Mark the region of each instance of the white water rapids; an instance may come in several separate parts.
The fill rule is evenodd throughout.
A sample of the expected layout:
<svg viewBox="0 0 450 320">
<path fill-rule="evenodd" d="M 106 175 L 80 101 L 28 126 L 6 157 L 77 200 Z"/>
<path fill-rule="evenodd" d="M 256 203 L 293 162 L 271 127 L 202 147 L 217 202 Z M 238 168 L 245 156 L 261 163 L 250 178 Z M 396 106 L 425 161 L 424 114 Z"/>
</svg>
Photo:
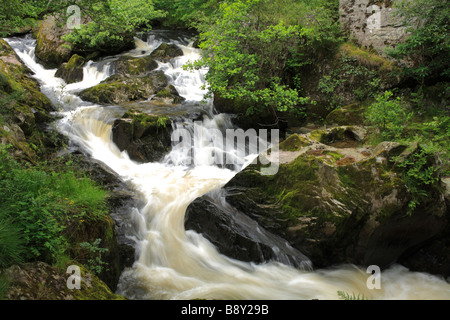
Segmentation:
<svg viewBox="0 0 450 320">
<path fill-rule="evenodd" d="M 11 38 L 7 40 L 26 65 L 30 68 L 41 85 L 41 89 L 52 101 L 64 118 L 57 123 L 57 129 L 86 151 L 91 157 L 104 163 L 132 186 L 145 206 L 133 209 L 134 234 L 129 236 L 136 240 L 137 258 L 133 266 L 122 273 L 117 292 L 131 299 L 281 299 L 285 300 L 304 299 L 339 299 L 337 291 L 360 294 L 369 299 L 450 299 L 450 285 L 443 279 L 423 273 L 411 272 L 398 264 L 381 272 L 381 289 L 369 289 L 366 282 L 370 275 L 356 266 L 347 265 L 325 270 L 301 270 L 275 262 L 256 264 L 237 261 L 220 254 L 213 245 L 199 234 L 184 229 L 185 210 L 194 199 L 214 190 L 218 190 L 238 172 L 203 164 L 200 158 L 195 167 L 185 167 L 179 159 L 185 156 L 174 151 L 168 154 L 164 162 L 139 164 L 130 160 L 126 152 L 120 152 L 111 139 L 111 124 L 122 112 L 118 106 L 99 106 L 81 100 L 76 94 L 83 89 L 96 85 L 109 76 L 111 72 L 110 63 L 115 57 L 97 62 L 89 62 L 85 65 L 83 82 L 67 85 L 62 80 L 55 77 L 56 70 L 45 70 L 34 58 L 35 41 L 28 38 Z M 160 64 L 160 69 L 164 71 L 181 95 L 194 104 L 199 104 L 205 92 L 200 87 L 204 82 L 204 70 L 193 72 L 184 71 L 181 66 L 188 61 L 199 58 L 199 51 L 184 43 L 175 41 L 183 50 L 185 55 L 174 59 L 171 63 Z M 137 49 L 126 54 L 138 56 L 150 54 L 162 40 L 150 36 L 147 42 L 137 40 Z M 227 124 L 226 115 L 214 115 L 210 115 L 209 126 L 223 126 Z"/>
</svg>

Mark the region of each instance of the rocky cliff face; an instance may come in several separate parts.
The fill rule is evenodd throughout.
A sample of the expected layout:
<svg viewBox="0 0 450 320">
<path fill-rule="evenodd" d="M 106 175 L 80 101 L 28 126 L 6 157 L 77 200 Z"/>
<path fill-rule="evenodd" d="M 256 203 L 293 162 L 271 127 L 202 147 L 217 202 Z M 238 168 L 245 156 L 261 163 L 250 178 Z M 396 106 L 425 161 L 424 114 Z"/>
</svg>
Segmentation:
<svg viewBox="0 0 450 320">
<path fill-rule="evenodd" d="M 367 0 L 340 0 L 340 21 L 345 31 L 362 46 L 375 49 L 378 53 L 383 54 L 386 48 L 404 40 L 406 36 L 406 31 L 404 26 L 402 26 L 401 18 L 395 15 L 396 10 L 395 5 L 396 0 L 385 0 L 381 1 Z"/>
</svg>

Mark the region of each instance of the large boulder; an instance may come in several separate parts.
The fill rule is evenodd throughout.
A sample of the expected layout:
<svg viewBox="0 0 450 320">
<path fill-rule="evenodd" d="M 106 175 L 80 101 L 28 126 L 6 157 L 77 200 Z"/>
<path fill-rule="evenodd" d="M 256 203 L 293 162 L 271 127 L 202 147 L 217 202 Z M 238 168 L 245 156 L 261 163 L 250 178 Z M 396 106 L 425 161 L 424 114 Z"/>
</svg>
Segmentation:
<svg viewBox="0 0 450 320">
<path fill-rule="evenodd" d="M 63 36 L 69 34 L 70 30 L 66 27 L 62 18 L 50 15 L 46 17 L 46 19 L 40 22 L 39 28 L 36 33 L 37 45 L 36 43 L 35 55 L 46 68 L 58 68 L 63 62 L 67 62 L 72 55 L 72 46 L 63 40 Z"/>
<path fill-rule="evenodd" d="M 63 79 L 67 84 L 79 82 L 83 80 L 83 67 L 86 61 L 86 59 L 76 54 L 74 54 L 67 63 L 62 63 L 55 74 L 55 76 Z"/>
<path fill-rule="evenodd" d="M 133 101 L 151 99 L 155 102 L 162 104 L 181 104 L 185 99 L 181 97 L 174 86 L 168 84 L 168 80 L 163 71 L 157 70 L 158 64 L 151 56 L 137 58 L 128 56 L 124 56 L 114 62 L 114 75 L 108 78 L 101 83 L 93 87 L 84 90 L 80 93 L 80 97 L 85 100 L 101 104 L 120 104 Z"/>
<path fill-rule="evenodd" d="M 127 78 L 116 75 L 111 76 L 98 85 L 84 90 L 80 93 L 80 97 L 84 100 L 100 104 L 120 104 L 126 102 L 147 99 L 154 95 L 164 88 L 168 85 L 167 79 L 162 71 L 155 71 L 145 76 Z"/>
<path fill-rule="evenodd" d="M 120 75 L 127 78 L 133 76 L 143 76 L 154 70 L 158 67 L 158 63 L 150 56 L 139 58 L 128 56 L 122 56 L 116 61 L 114 63 L 115 74 Z"/>
<path fill-rule="evenodd" d="M 87 42 L 81 42 L 74 44 L 65 41 L 64 37 L 74 31 L 68 28 L 65 18 L 60 15 L 56 14 L 54 15 L 48 15 L 44 20 L 40 22 L 39 27 L 35 34 L 37 41 L 35 52 L 36 56 L 46 68 L 57 68 L 63 63 L 68 61 L 74 53 L 78 54 L 85 57 L 94 56 L 101 56 L 117 54 L 135 48 L 134 36 L 133 33 L 124 31 L 120 37 L 111 37 L 106 41 L 93 47 Z M 92 19 L 87 15 L 82 15 L 80 23 L 84 25 L 91 23 Z"/>
<path fill-rule="evenodd" d="M 82 265 L 73 260 L 73 265 L 80 267 L 81 274 L 80 277 L 80 289 L 70 289 L 67 283 L 71 274 L 66 272 L 68 265 L 63 268 L 54 267 L 42 262 L 34 262 L 21 265 L 15 265 L 7 269 L 4 273 L 10 283 L 5 296 L 9 300 L 126 300 L 122 296 L 114 294 L 99 278 L 90 272 Z"/>
<path fill-rule="evenodd" d="M 184 54 L 181 48 L 174 44 L 171 44 L 163 43 L 151 53 L 151 57 L 159 61 L 163 62 L 167 62 L 174 58 L 179 56 L 183 56 Z"/>
<path fill-rule="evenodd" d="M 261 164 L 252 164 L 238 174 L 224 187 L 228 204 L 256 221 L 265 229 L 284 238 L 294 247 L 310 258 L 315 266 L 324 267 L 340 263 L 352 263 L 360 265 L 377 265 L 384 267 L 396 262 L 404 255 L 418 249 L 441 232 L 447 224 L 447 207 L 437 182 L 426 186 L 428 198 L 422 198 L 419 204 L 411 212 L 411 203 L 417 198 L 409 183 L 403 179 L 405 172 L 394 160 L 403 159 L 420 152 L 420 146 L 409 146 L 387 141 L 375 147 L 363 145 L 364 133 L 361 128 L 344 127 L 293 135 L 279 146 L 279 171 L 273 175 L 261 175 Z"/>
<path fill-rule="evenodd" d="M 112 130 L 113 141 L 121 151 L 126 151 L 131 159 L 140 162 L 150 162 L 159 161 L 170 149 L 172 144 L 171 137 L 172 130 L 170 120 L 168 117 L 147 114 L 134 109 L 130 109 L 119 119 L 114 122 Z"/>
<path fill-rule="evenodd" d="M 270 261 L 277 261 L 301 269 L 311 269 L 312 265 L 310 260 L 300 252 L 292 247 L 282 238 L 267 231 L 256 222 L 234 208 L 223 203 L 217 195 L 212 194 L 208 194 L 196 200 L 188 206 L 185 221 L 185 226 L 186 230 L 193 230 L 201 234 L 217 247 L 221 253 L 231 258 L 243 261 L 258 263 L 264 263 Z"/>
</svg>

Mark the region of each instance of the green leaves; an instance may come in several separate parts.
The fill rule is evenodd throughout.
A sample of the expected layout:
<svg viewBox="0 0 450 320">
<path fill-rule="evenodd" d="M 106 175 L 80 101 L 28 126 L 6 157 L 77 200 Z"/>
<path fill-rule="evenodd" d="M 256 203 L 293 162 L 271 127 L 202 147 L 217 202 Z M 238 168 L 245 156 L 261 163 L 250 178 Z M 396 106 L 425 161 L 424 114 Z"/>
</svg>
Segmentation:
<svg viewBox="0 0 450 320">
<path fill-rule="evenodd" d="M 442 77 L 450 78 L 450 42 L 449 38 L 450 24 L 449 18 L 450 14 L 450 6 L 448 0 L 419 0 L 417 1 L 402 1 L 397 4 L 398 10 L 398 14 L 403 20 L 404 24 L 408 27 L 407 31 L 411 33 L 404 43 L 400 43 L 388 53 L 393 57 L 400 60 L 407 59 L 410 63 L 404 66 L 403 71 L 404 76 L 411 77 L 423 84 L 426 79 L 438 79 Z"/>
<path fill-rule="evenodd" d="M 412 197 L 411 201 L 409 203 L 409 215 L 413 212 L 419 204 L 429 196 L 429 188 L 440 180 L 439 170 L 435 165 L 435 147 L 424 145 L 417 148 L 412 154 L 405 158 L 400 157 L 394 157 L 393 160 L 398 168 L 402 168 L 403 177 L 402 177 Z"/>
<path fill-rule="evenodd" d="M 14 228 L 6 238 L 5 243 L 15 241 L 14 230 L 20 230 L 22 243 L 28 250 L 22 250 L 16 245 L 10 248 L 26 260 L 40 259 L 42 261 L 52 262 L 57 256 L 62 254 L 67 248 L 67 241 L 63 234 L 68 222 L 78 223 L 82 220 L 94 221 L 103 218 L 107 213 L 106 200 L 105 202 L 106 192 L 98 187 L 89 179 L 76 176 L 68 167 L 64 173 L 51 173 L 32 167 L 23 166 L 10 157 L 5 147 L 0 144 L 0 231 L 5 221 L 13 223 Z M 13 256 L 2 249 L 2 240 L 0 235 L 0 262 L 4 259 L 9 262 Z"/>
<path fill-rule="evenodd" d="M 105 0 L 101 1 L 85 0 L 76 1 L 76 5 L 80 7 L 83 14 L 88 16 L 91 20 L 87 23 L 82 25 L 79 29 L 75 29 L 72 33 L 64 37 L 64 40 L 71 43 L 79 48 L 86 50 L 105 50 L 115 47 L 117 43 L 124 42 L 132 39 L 136 29 L 142 27 L 149 27 L 151 20 L 165 16 L 164 12 L 155 9 L 152 0 Z"/>
<path fill-rule="evenodd" d="M 301 43 L 303 27 L 297 24 L 298 20 L 298 14 L 294 19 L 293 11 L 305 5 L 292 1 L 271 2 L 264 0 L 250 0 L 246 1 L 222 2 L 217 14 L 212 18 L 204 20 L 199 26 L 201 33 L 201 47 L 204 53 L 203 58 L 200 63 L 192 64 L 191 67 L 207 66 L 209 70 L 206 79 L 210 86 L 210 91 L 228 99 L 237 99 L 249 106 L 246 114 L 251 114 L 267 109 L 279 112 L 301 110 L 301 105 L 309 100 L 300 97 L 298 90 L 283 83 L 283 78 L 288 62 L 292 65 L 297 64 L 290 58 L 292 53 Z"/>
<path fill-rule="evenodd" d="M 376 102 L 369 106 L 366 111 L 366 117 L 369 122 L 380 130 L 384 139 L 396 139 L 400 138 L 404 128 L 411 117 L 412 117 L 412 113 L 408 113 L 402 102 L 400 96 L 392 100 L 393 94 L 391 91 L 386 91 L 385 93 L 380 95 L 376 98 Z"/>
</svg>

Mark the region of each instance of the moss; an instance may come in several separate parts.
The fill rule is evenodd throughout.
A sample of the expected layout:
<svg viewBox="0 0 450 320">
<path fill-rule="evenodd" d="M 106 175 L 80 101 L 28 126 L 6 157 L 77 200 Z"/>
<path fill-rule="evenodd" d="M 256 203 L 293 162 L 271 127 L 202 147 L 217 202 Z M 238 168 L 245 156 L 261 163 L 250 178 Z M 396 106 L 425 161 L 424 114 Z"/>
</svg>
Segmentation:
<svg viewBox="0 0 450 320">
<path fill-rule="evenodd" d="M 319 142 L 323 141 L 322 140 L 323 135 L 327 134 L 325 130 L 315 130 L 310 133 L 310 139 Z"/>
<path fill-rule="evenodd" d="M 126 300 L 126 298 L 122 296 L 113 293 L 107 285 L 96 276 L 89 272 L 83 265 L 74 263 L 74 265 L 80 266 L 81 276 L 82 277 L 81 288 L 72 290 L 72 293 L 75 300 Z"/>
<path fill-rule="evenodd" d="M 279 148 L 280 150 L 287 151 L 298 151 L 302 148 L 311 144 L 309 140 L 308 139 L 297 134 L 290 135 L 287 139 L 280 143 Z"/>
<path fill-rule="evenodd" d="M 139 58 L 125 57 L 121 57 L 116 64 L 116 73 L 123 74 L 129 76 L 137 76 L 142 75 L 155 69 L 159 66 L 154 59 L 150 57 Z"/>
<path fill-rule="evenodd" d="M 352 43 L 344 43 L 341 47 L 341 52 L 350 57 L 356 58 L 359 64 L 364 66 L 370 69 L 376 69 L 381 72 L 384 73 L 392 72 L 395 68 L 395 66 L 393 62 L 381 56 L 374 52 L 359 47 Z"/>
<path fill-rule="evenodd" d="M 329 125 L 337 125 L 341 126 L 346 125 L 354 125 L 363 124 L 364 120 L 363 119 L 363 112 L 364 108 L 362 107 L 360 103 L 355 103 L 348 106 L 342 107 L 334 110 L 328 114 L 324 122 Z"/>
<path fill-rule="evenodd" d="M 331 157 L 334 161 L 335 162 L 345 157 L 344 155 L 338 152 L 330 150 L 326 150 L 322 152 L 324 153 L 323 154 L 331 156 Z"/>
</svg>

